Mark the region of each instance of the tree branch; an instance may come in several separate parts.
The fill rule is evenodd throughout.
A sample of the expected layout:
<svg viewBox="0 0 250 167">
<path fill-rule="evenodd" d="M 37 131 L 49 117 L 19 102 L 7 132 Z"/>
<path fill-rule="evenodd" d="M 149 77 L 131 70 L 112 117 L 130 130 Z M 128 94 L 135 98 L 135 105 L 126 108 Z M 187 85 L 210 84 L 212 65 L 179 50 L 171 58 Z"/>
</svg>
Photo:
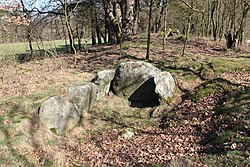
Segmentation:
<svg viewBox="0 0 250 167">
<path fill-rule="evenodd" d="M 187 2 L 183 0 L 178 0 L 183 3 L 184 3 L 187 7 L 196 12 L 204 13 L 204 10 L 200 10 L 195 8 L 192 6 Z"/>
<path fill-rule="evenodd" d="M 62 15 L 64 16 L 65 14 L 61 12 L 51 11 L 41 11 L 37 8 L 36 7 L 34 8 L 29 12 L 36 12 L 42 14 L 49 14 Z"/>
</svg>

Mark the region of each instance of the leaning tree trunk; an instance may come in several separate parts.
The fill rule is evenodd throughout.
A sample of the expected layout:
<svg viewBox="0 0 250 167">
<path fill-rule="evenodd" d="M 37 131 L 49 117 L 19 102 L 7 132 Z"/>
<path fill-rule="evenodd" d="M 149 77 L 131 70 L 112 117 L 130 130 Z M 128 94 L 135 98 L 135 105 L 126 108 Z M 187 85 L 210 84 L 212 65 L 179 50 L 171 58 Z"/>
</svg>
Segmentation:
<svg viewBox="0 0 250 167">
<path fill-rule="evenodd" d="M 68 9 L 67 2 L 68 1 L 64 0 L 64 13 L 66 25 L 68 32 L 70 44 L 70 48 L 72 49 L 71 52 L 73 52 L 74 56 L 73 57 L 73 63 L 75 67 L 76 65 L 77 57 L 77 53 L 75 48 L 73 38 L 73 34 L 72 29 L 70 23 Z"/>
<path fill-rule="evenodd" d="M 160 31 L 162 26 L 161 25 L 162 20 L 162 16 L 164 16 L 165 4 L 166 6 L 167 0 L 166 1 L 165 3 L 165 0 L 160 0 L 159 10 L 158 15 L 158 17 L 156 17 L 156 21 L 155 30 L 156 33 Z"/>
<path fill-rule="evenodd" d="M 104 8 L 105 12 L 107 15 L 110 21 L 109 23 L 108 21 L 108 28 L 109 42 L 113 42 L 114 36 L 115 34 L 115 40 L 116 44 L 120 44 L 121 37 L 122 33 L 122 30 L 120 25 L 121 23 L 119 22 L 120 18 L 116 18 L 114 14 L 115 14 L 114 8 L 115 10 L 116 8 L 116 3 L 112 3 L 112 0 L 103 0 Z"/>
</svg>

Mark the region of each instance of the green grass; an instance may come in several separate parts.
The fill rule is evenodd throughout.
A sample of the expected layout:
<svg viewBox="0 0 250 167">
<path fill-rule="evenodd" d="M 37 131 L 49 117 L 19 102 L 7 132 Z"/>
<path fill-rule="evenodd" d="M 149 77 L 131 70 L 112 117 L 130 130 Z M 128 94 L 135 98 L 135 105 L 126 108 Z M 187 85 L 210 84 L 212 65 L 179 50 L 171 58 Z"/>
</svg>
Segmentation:
<svg viewBox="0 0 250 167">
<path fill-rule="evenodd" d="M 145 109 L 133 108 L 129 107 L 129 105 L 126 99 L 121 98 L 114 96 L 113 95 L 113 99 L 111 102 L 109 98 L 104 98 L 96 103 L 97 106 L 101 106 L 98 110 L 91 113 L 90 112 L 90 117 L 88 120 L 90 124 L 91 124 L 93 128 L 89 131 L 87 132 L 93 137 L 95 137 L 103 133 L 106 129 L 113 128 L 117 128 L 121 130 L 125 128 L 139 129 L 143 128 L 142 129 L 147 127 L 157 122 L 157 118 L 150 118 L 150 112 L 152 112 L 152 108 L 143 108 Z"/>
<path fill-rule="evenodd" d="M 3 56 L 12 55 L 21 54 L 25 54 L 30 52 L 30 50 L 28 44 L 29 43 L 11 43 L 7 44 L 0 44 L 0 48 L 1 52 L 0 53 L 0 57 Z M 60 48 L 64 47 L 65 44 L 63 40 L 58 40 L 54 41 L 45 41 L 43 47 L 41 43 L 39 43 L 40 49 L 49 50 L 49 49 Z M 35 50 L 39 50 L 39 48 L 37 44 L 35 43 L 33 43 L 33 49 Z"/>
<path fill-rule="evenodd" d="M 211 63 L 211 64 L 216 72 L 222 73 L 228 71 L 241 71 L 243 70 L 250 71 L 250 69 L 249 65 L 250 61 L 247 61 L 247 59 L 241 58 L 223 58 L 215 57 L 211 57 L 207 59 L 206 62 Z"/>
<path fill-rule="evenodd" d="M 0 157 L 0 164 L 7 164 L 10 166 L 36 166 L 29 161 L 25 155 L 17 149 L 21 143 L 25 143 L 29 140 L 31 146 L 32 144 L 33 136 L 36 131 L 32 130 L 35 122 L 32 123 L 32 120 L 36 114 L 37 109 L 40 105 L 45 99 L 58 93 L 59 90 L 54 89 L 44 92 L 38 92 L 31 95 L 23 96 L 12 96 L 7 98 L 0 101 L 0 110 L 4 110 L 4 113 L 0 115 L 0 153 L 6 153 L 7 157 Z M 52 161 L 51 163 L 48 159 L 43 162 L 46 165 L 51 166 Z M 44 140 L 45 144 L 49 140 Z"/>
<path fill-rule="evenodd" d="M 125 43 L 121 45 L 121 47 L 123 50 L 127 50 L 131 47 L 130 44 L 131 43 Z"/>
</svg>

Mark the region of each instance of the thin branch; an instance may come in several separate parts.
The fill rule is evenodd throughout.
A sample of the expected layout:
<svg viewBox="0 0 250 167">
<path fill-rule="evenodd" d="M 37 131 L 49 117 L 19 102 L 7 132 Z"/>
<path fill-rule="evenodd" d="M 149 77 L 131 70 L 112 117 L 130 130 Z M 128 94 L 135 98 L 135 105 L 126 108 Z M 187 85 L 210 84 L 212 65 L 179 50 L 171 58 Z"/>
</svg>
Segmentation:
<svg viewBox="0 0 250 167">
<path fill-rule="evenodd" d="M 192 6 L 187 2 L 183 0 L 178 0 L 183 3 L 190 9 L 196 12 L 204 13 L 204 10 L 200 10 L 195 8 Z"/>
<path fill-rule="evenodd" d="M 36 8 L 34 8 L 29 12 L 36 12 L 42 14 L 50 14 L 61 15 L 65 15 L 65 14 L 61 12 L 49 11 L 40 11 L 39 9 L 35 7 Z"/>
</svg>

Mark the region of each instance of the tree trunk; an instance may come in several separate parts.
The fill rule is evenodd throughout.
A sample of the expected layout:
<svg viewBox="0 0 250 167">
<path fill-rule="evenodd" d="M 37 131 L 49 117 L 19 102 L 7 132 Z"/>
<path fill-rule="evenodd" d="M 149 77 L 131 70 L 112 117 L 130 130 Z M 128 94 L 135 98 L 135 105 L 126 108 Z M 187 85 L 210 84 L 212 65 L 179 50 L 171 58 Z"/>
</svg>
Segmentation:
<svg viewBox="0 0 250 167">
<path fill-rule="evenodd" d="M 76 58 L 77 54 L 76 50 L 74 46 L 73 35 L 72 29 L 70 24 L 70 20 L 68 10 L 67 2 L 68 1 L 64 0 L 64 12 L 66 25 L 68 32 L 70 44 L 71 51 L 74 55 L 73 56 L 73 62 L 74 66 L 76 66 L 77 56 Z"/>
<path fill-rule="evenodd" d="M 80 31 L 79 24 L 76 25 L 77 38 L 78 44 L 78 48 L 80 52 L 82 51 L 82 47 L 80 46 L 82 46 L 81 41 L 81 32 Z"/>
<path fill-rule="evenodd" d="M 105 22 L 104 33 L 103 37 L 104 41 L 104 43 L 107 43 L 107 33 L 108 23 L 107 19 L 107 15 L 105 12 Z"/>
<path fill-rule="evenodd" d="M 94 21 L 96 33 L 98 44 L 101 44 L 102 43 L 100 30 L 98 21 L 96 8 L 94 8 L 94 14 L 95 20 Z"/>
<path fill-rule="evenodd" d="M 165 48 L 166 34 L 166 22 L 167 12 L 168 0 L 166 0 L 166 5 L 164 13 L 164 17 L 163 20 L 164 18 L 164 22 L 163 35 L 163 51 Z"/>
<path fill-rule="evenodd" d="M 130 39 L 134 32 L 133 33 L 133 28 L 135 21 L 134 22 L 135 18 L 134 11 L 135 6 L 138 7 L 139 1 L 135 2 L 135 0 L 111 1 L 113 0 L 103 0 L 104 8 L 105 12 L 107 15 L 112 25 L 114 31 L 116 35 L 116 43 L 119 44 L 124 40 L 129 39 Z"/>
<path fill-rule="evenodd" d="M 117 43 L 116 38 L 116 34 L 114 29 L 113 28 L 112 24 L 109 22 L 107 23 L 107 27 L 108 33 L 107 31 L 108 35 L 108 43 L 111 44 L 116 44 Z"/>
<path fill-rule="evenodd" d="M 31 29 L 30 24 L 27 28 L 27 37 L 29 45 L 30 53 L 31 51 L 31 55 L 33 58 L 34 53 L 32 44 L 31 33 Z"/>
<path fill-rule="evenodd" d="M 137 34 L 139 29 L 139 23 L 138 25 L 139 19 L 140 9 L 140 5 L 139 0 L 135 0 L 134 10 L 133 14 L 134 12 L 134 17 L 132 29 L 133 35 Z"/>
<path fill-rule="evenodd" d="M 211 35 L 210 32 L 211 32 L 210 27 L 210 0 L 207 0 L 207 16 L 206 27 L 205 36 L 207 37 Z"/>
<path fill-rule="evenodd" d="M 232 49 L 233 47 L 234 46 L 235 46 L 233 38 L 231 32 L 229 32 L 225 34 L 226 43 L 227 47 L 228 48 Z"/>
<path fill-rule="evenodd" d="M 190 21 L 191 23 L 191 16 L 192 18 L 191 12 L 188 19 L 188 21 L 185 33 L 185 39 L 182 52 L 181 55 L 182 56 L 184 56 L 186 47 L 188 42 L 188 37 L 191 24 Z"/>
<path fill-rule="evenodd" d="M 218 3 L 218 1 L 213 1 L 211 4 L 211 16 L 212 28 L 213 36 L 214 40 L 217 40 L 217 28 L 215 20 L 215 13 L 217 15 L 215 12 L 217 11 Z"/>
<path fill-rule="evenodd" d="M 68 54 L 69 50 L 67 42 L 67 37 L 64 25 L 62 17 L 60 17 L 61 23 L 62 24 L 62 28 L 64 36 L 64 40 L 66 48 L 66 51 Z"/>
<path fill-rule="evenodd" d="M 148 31 L 147 42 L 147 46 L 146 59 L 149 60 L 150 48 L 151 33 L 151 24 L 152 10 L 153 0 L 150 0 L 149 9 L 148 24 Z"/>
<path fill-rule="evenodd" d="M 122 32 L 120 24 L 122 24 L 119 22 L 120 18 L 116 18 L 115 15 L 116 17 L 116 12 L 113 10 L 116 10 L 116 5 L 117 5 L 116 3 L 112 3 L 112 1 L 110 0 L 103 0 L 104 8 L 105 11 L 110 21 L 110 23 L 108 25 L 109 40 L 109 42 L 113 42 L 111 44 L 113 43 L 114 37 L 114 33 L 115 35 L 115 40 L 116 44 L 119 44 L 121 39 Z"/>
<path fill-rule="evenodd" d="M 102 44 L 101 35 L 100 30 L 98 25 L 96 25 L 96 31 L 98 44 Z"/>
<path fill-rule="evenodd" d="M 243 40 L 243 36 L 245 24 L 245 20 L 250 8 L 250 5 L 246 2 L 242 2 L 243 4 L 242 3 L 243 9 L 243 13 L 241 19 L 239 28 L 238 33 L 239 31 L 239 37 L 238 44 L 242 44 Z"/>
<path fill-rule="evenodd" d="M 193 0 L 192 0 L 191 5 L 191 9 L 189 9 L 189 14 L 188 21 L 185 33 L 185 39 L 182 52 L 181 55 L 182 56 L 184 56 L 186 47 L 188 42 L 188 37 L 190 29 L 192 16 L 193 12 Z"/>
<path fill-rule="evenodd" d="M 91 35 L 92 45 L 96 45 L 96 32 L 94 26 L 93 28 L 93 24 L 91 30 Z"/>
<path fill-rule="evenodd" d="M 158 17 L 155 18 L 157 18 L 156 21 L 156 27 L 155 31 L 156 33 L 160 31 L 162 26 L 161 27 L 162 17 L 164 14 L 163 15 L 165 7 L 165 6 L 167 2 L 167 0 L 166 1 L 165 3 L 165 0 L 160 0 L 159 8 Z"/>
<path fill-rule="evenodd" d="M 220 42 L 223 37 L 223 35 L 225 31 L 224 28 L 225 30 L 225 23 L 227 22 L 227 18 L 225 17 L 226 15 L 227 5 L 227 1 L 223 1 L 224 6 L 223 4 L 223 10 L 221 19 L 220 23 L 221 21 L 221 25 L 219 31 L 219 38 Z"/>
<path fill-rule="evenodd" d="M 70 26 L 69 22 L 67 23 L 66 21 L 66 23 L 68 34 L 70 46 L 70 52 L 73 53 L 74 53 L 75 48 L 74 45 L 74 41 L 72 31 L 71 24 Z"/>
<path fill-rule="evenodd" d="M 130 39 L 133 34 L 133 25 L 135 18 L 134 13 L 134 9 L 135 1 L 133 0 L 124 0 L 122 5 L 125 7 L 121 8 L 122 12 L 121 10 L 122 16 L 122 37 L 125 39 Z"/>
</svg>

